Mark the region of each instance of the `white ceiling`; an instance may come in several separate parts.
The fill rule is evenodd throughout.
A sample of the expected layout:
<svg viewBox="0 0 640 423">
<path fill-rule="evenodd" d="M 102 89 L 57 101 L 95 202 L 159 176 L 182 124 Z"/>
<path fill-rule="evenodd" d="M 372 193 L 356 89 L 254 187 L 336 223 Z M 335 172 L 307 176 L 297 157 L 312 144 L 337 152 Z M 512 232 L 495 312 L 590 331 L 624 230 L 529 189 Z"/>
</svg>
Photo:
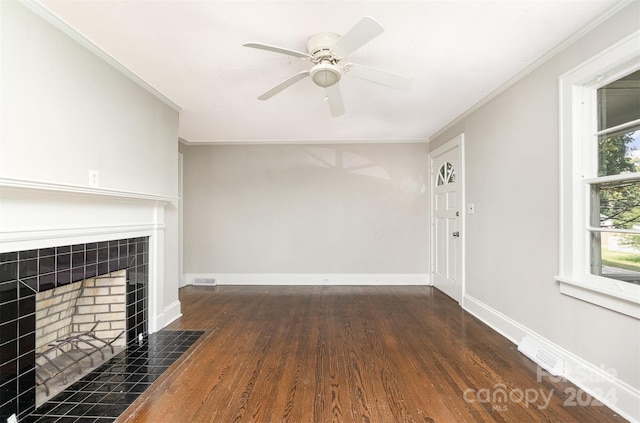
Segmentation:
<svg viewBox="0 0 640 423">
<path fill-rule="evenodd" d="M 460 1 L 228 1 L 40 0 L 44 6 L 181 107 L 179 137 L 190 143 L 265 142 L 362 142 L 425 141 L 463 113 L 556 48 L 586 25 L 620 3 L 616 0 Z M 295 73 L 311 67 L 310 61 L 241 46 L 246 42 L 260 42 L 305 52 L 306 39 L 315 33 L 328 31 L 343 34 L 364 16 L 372 16 L 384 26 L 385 32 L 343 61 L 381 68 L 415 78 L 411 89 L 397 90 L 345 75 L 340 85 L 347 113 L 339 117 L 331 117 L 323 91 L 306 78 L 265 102 L 256 97 Z"/>
</svg>

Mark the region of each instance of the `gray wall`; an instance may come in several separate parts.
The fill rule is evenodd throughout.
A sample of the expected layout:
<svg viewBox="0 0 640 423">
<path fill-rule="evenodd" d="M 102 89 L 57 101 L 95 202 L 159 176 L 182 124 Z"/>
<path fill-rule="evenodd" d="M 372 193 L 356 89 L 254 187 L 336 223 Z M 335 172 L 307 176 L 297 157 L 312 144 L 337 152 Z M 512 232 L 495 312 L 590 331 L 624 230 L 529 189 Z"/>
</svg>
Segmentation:
<svg viewBox="0 0 640 423">
<path fill-rule="evenodd" d="M 8 227 L 6 231 L 47 228 L 53 225 L 57 229 L 120 224 L 133 226 L 153 220 L 154 202 L 139 203 L 100 195 L 105 190 L 131 192 L 144 195 L 178 197 L 178 111 L 132 80 L 73 38 L 20 2 L 0 1 L 2 59 L 0 65 L 1 106 L 0 125 L 0 178 L 50 186 L 61 186 L 60 193 L 70 186 L 71 191 L 89 187 L 89 169 L 99 170 L 99 186 L 88 196 L 56 194 L 57 190 L 40 193 L 28 190 L 24 193 L 2 188 L 1 231 L 14 220 L 27 220 L 18 227 Z M 165 274 L 158 314 L 162 314 L 164 307 L 178 303 L 178 217 L 175 205 L 169 204 L 166 211 L 162 243 L 162 268 L 155 272 Z M 95 215 L 73 219 L 74 213 L 87 215 L 87 209 L 96 211 Z"/>
<path fill-rule="evenodd" d="M 102 59 L 18 2 L 2 0 L 2 43 L 1 82 L 0 177 L 7 177 L 85 186 L 89 183 L 89 169 L 99 170 L 100 187 L 105 188 L 171 196 L 177 196 L 177 143 L 178 113 L 108 64 Z"/>
<path fill-rule="evenodd" d="M 638 320 L 561 294 L 554 278 L 559 272 L 559 108 L 558 77 L 640 27 L 639 2 L 634 2 L 517 83 L 433 140 L 429 148 L 434 149 L 460 133 L 465 133 L 466 149 L 466 201 L 475 203 L 475 214 L 467 216 L 466 239 L 466 294 L 594 365 L 615 370 L 619 379 L 636 388 L 640 387 L 640 326 Z"/>
<path fill-rule="evenodd" d="M 361 144 L 357 145 L 181 146 L 184 153 L 184 193 L 185 273 L 427 273 L 429 268 L 427 166 L 427 144 Z"/>
</svg>

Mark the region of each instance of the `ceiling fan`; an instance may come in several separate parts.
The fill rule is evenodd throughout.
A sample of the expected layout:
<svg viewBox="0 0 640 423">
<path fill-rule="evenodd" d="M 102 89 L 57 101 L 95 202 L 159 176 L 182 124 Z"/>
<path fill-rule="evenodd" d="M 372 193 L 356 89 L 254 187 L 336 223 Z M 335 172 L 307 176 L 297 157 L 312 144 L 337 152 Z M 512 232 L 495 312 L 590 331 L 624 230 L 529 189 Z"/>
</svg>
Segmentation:
<svg viewBox="0 0 640 423">
<path fill-rule="evenodd" d="M 308 60 L 314 64 L 313 68 L 295 74 L 259 96 L 259 100 L 266 100 L 306 77 L 310 77 L 316 85 L 325 89 L 325 98 L 329 105 L 332 116 L 341 116 L 345 111 L 340 89 L 338 83 L 345 74 L 394 88 L 406 88 L 414 82 L 411 78 L 368 66 L 352 63 L 341 65 L 339 62 L 382 33 L 384 29 L 379 22 L 370 17 L 364 17 L 343 36 L 330 32 L 321 32 L 310 37 L 306 44 L 308 53 L 301 52 L 262 43 L 252 42 L 243 44 L 243 46 L 270 51 Z"/>
</svg>

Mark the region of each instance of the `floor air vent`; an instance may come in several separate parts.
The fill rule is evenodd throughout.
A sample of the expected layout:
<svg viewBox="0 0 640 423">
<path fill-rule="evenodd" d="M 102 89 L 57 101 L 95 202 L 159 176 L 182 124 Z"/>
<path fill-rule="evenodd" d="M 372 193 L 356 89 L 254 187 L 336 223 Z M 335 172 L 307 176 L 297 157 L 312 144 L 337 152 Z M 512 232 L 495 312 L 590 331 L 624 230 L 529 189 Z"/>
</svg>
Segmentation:
<svg viewBox="0 0 640 423">
<path fill-rule="evenodd" d="M 518 346 L 518 350 L 554 376 L 558 376 L 564 374 L 564 360 L 552 352 L 539 345 L 533 338 L 525 336 Z"/>
<path fill-rule="evenodd" d="M 195 278 L 193 283 L 194 285 L 207 286 L 215 286 L 216 284 L 216 279 L 214 278 Z"/>
</svg>

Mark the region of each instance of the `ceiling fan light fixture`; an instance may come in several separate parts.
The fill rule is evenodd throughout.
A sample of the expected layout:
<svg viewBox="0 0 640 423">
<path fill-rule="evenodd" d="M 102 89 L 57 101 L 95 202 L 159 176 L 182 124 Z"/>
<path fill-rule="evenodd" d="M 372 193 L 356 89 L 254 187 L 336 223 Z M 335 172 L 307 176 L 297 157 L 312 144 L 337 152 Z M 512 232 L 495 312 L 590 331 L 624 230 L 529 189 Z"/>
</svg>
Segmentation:
<svg viewBox="0 0 640 423">
<path fill-rule="evenodd" d="M 342 75 L 339 67 L 335 65 L 328 63 L 320 63 L 313 67 L 310 71 L 310 75 L 314 83 L 319 86 L 325 88 L 333 85 L 340 81 Z"/>
</svg>

